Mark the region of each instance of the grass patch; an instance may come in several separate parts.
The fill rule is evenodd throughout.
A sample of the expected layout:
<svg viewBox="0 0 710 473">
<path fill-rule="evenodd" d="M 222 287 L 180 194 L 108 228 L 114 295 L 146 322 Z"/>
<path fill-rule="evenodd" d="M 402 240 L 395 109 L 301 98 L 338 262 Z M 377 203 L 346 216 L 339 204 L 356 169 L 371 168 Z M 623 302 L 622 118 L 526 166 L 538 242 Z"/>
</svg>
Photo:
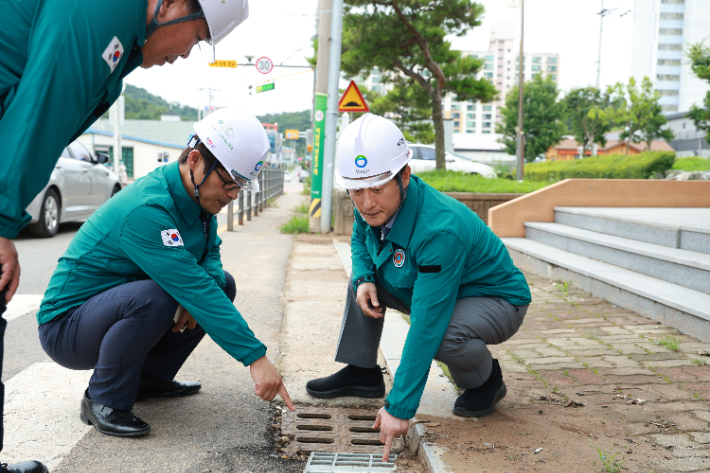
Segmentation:
<svg viewBox="0 0 710 473">
<path fill-rule="evenodd" d="M 310 195 L 311 193 L 311 177 L 309 176 L 304 179 L 304 187 L 302 193 L 301 191 L 301 195 Z"/>
<path fill-rule="evenodd" d="M 537 182 L 525 181 L 521 183 L 516 181 L 500 178 L 488 179 L 478 175 L 466 174 L 461 172 L 447 171 L 428 171 L 416 174 L 420 178 L 425 182 L 441 192 L 461 192 L 484 193 L 508 193 L 521 194 L 533 192 L 554 183 L 555 182 Z"/>
<path fill-rule="evenodd" d="M 696 366 L 705 366 L 707 365 L 707 361 L 705 359 L 701 358 L 695 358 L 693 359 L 692 360 L 692 364 Z"/>
<path fill-rule="evenodd" d="M 672 351 L 676 352 L 679 350 L 680 340 L 675 337 L 671 336 L 667 336 L 662 339 L 654 340 L 653 344 L 664 346 Z"/>
<path fill-rule="evenodd" d="M 302 214 L 308 214 L 309 210 L 309 208 L 306 204 L 305 202 L 303 203 L 302 203 L 294 209 L 295 211 L 296 212 Z"/>
<path fill-rule="evenodd" d="M 437 361 L 437 363 L 440 368 L 451 383 L 453 386 L 456 393 L 460 395 L 464 392 L 464 389 L 459 388 L 456 384 L 447 365 L 441 362 Z"/>
<path fill-rule="evenodd" d="M 602 465 L 602 471 L 609 473 L 620 473 L 622 468 L 627 470 L 627 468 L 622 466 L 625 462 L 625 458 L 621 452 L 617 452 L 612 455 L 611 456 L 610 452 L 603 451 L 596 447 L 599 457 L 599 459 Z M 622 456 L 621 457 L 617 459 L 618 456 Z M 596 466 L 596 461 L 594 463 Z"/>
<path fill-rule="evenodd" d="M 266 207 L 271 207 L 278 208 L 278 204 L 276 202 L 277 198 L 270 198 L 266 200 Z"/>
<path fill-rule="evenodd" d="M 647 179 L 655 173 L 662 173 L 674 166 L 675 152 L 644 152 L 634 156 L 616 155 L 605 155 L 577 160 L 559 161 L 551 161 L 539 163 L 525 164 L 525 178 L 534 181 L 558 181 L 570 178 L 596 178 L 619 179 Z"/>
<path fill-rule="evenodd" d="M 571 287 L 571 281 L 564 281 L 560 280 L 555 283 L 553 283 L 558 290 L 562 292 L 565 297 L 569 296 L 568 295 L 569 288 Z"/>
<path fill-rule="evenodd" d="M 706 159 L 698 157 L 689 157 L 685 158 L 681 158 L 677 159 L 673 165 L 672 169 L 676 170 L 689 171 L 701 171 L 710 170 L 710 159 Z"/>
<path fill-rule="evenodd" d="M 309 220 L 308 215 L 294 215 L 290 220 L 279 228 L 281 233 L 295 234 L 300 233 L 309 233 Z"/>
</svg>

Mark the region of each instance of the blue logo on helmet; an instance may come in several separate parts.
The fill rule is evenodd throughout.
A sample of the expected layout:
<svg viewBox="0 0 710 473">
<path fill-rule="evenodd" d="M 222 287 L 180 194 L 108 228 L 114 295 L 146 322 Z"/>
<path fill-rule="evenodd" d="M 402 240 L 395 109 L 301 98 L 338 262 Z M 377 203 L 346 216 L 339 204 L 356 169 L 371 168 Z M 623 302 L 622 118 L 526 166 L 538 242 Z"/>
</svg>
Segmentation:
<svg viewBox="0 0 710 473">
<path fill-rule="evenodd" d="M 256 165 L 255 168 L 255 172 L 259 172 L 263 165 L 263 161 L 259 161 Z"/>
<path fill-rule="evenodd" d="M 358 155 L 355 160 L 355 165 L 359 168 L 364 168 L 367 164 L 368 162 L 365 156 L 363 155 Z"/>
</svg>

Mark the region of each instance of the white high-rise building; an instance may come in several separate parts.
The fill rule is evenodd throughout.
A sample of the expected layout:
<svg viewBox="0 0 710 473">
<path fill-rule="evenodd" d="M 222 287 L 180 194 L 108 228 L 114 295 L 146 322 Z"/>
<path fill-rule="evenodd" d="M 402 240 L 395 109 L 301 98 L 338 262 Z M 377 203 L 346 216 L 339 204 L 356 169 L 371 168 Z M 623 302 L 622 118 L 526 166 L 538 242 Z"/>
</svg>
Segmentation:
<svg viewBox="0 0 710 473">
<path fill-rule="evenodd" d="M 665 113 L 683 112 L 688 111 L 693 104 L 701 106 L 703 99 L 710 88 L 710 84 L 697 78 L 692 72 L 690 62 L 683 51 L 691 44 L 710 40 L 710 0 L 635 0 L 632 48 L 632 66 L 631 73 L 639 83 L 646 75 L 653 81 L 655 89 L 661 93 L 660 103 Z"/>
</svg>

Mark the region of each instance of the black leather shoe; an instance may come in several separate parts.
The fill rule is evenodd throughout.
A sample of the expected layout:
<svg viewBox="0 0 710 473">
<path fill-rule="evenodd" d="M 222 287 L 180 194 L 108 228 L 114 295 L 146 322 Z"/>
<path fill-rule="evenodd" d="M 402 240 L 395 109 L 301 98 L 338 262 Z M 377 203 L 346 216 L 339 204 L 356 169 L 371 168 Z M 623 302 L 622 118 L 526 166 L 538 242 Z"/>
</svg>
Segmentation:
<svg viewBox="0 0 710 473">
<path fill-rule="evenodd" d="M 140 380 L 137 395 L 137 401 L 143 400 L 149 397 L 180 397 L 190 395 L 198 392 L 201 388 L 201 384 L 197 382 L 168 381 L 146 374 L 142 374 Z"/>
<path fill-rule="evenodd" d="M 309 394 L 317 398 L 334 398 L 347 396 L 351 396 L 367 398 L 375 398 L 384 396 L 385 390 L 385 385 L 382 373 L 379 366 L 371 369 L 364 369 L 349 365 L 332 375 L 327 377 L 309 381 L 306 385 L 306 389 Z"/>
<path fill-rule="evenodd" d="M 48 468 L 41 463 L 37 461 L 28 461 L 20 463 L 9 465 L 5 463 L 0 464 L 1 469 L 0 473 L 48 473 Z"/>
<path fill-rule="evenodd" d="M 150 425 L 146 423 L 136 416 L 129 410 L 123 410 L 113 409 L 103 405 L 95 401 L 88 396 L 88 387 L 82 399 L 80 417 L 81 421 L 88 425 L 92 425 L 100 432 L 104 434 L 123 437 L 135 437 L 147 434 L 151 429 Z"/>
<path fill-rule="evenodd" d="M 454 407 L 453 414 L 465 417 L 483 417 L 493 414 L 496 403 L 503 399 L 507 393 L 507 389 L 503 381 L 502 374 L 498 360 L 494 359 L 491 374 L 485 383 L 479 387 L 465 390 L 457 399 Z"/>
</svg>

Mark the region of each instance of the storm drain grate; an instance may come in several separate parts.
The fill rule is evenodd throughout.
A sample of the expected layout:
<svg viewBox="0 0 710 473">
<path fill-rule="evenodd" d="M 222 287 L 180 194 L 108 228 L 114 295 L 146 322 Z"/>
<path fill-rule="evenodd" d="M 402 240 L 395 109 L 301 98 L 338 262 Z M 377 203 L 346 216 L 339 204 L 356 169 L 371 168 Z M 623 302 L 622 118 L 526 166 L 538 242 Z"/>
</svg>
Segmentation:
<svg viewBox="0 0 710 473">
<path fill-rule="evenodd" d="M 282 436 L 288 437 L 289 441 L 283 448 L 286 453 L 291 454 L 298 453 L 309 454 L 313 452 L 341 452 L 383 455 L 383 445 L 379 439 L 379 429 L 371 429 L 378 412 L 359 409 L 300 407 L 296 412 L 287 411 L 282 418 Z M 393 453 L 400 452 L 405 444 L 400 440 L 395 440 L 392 450 Z"/>
<path fill-rule="evenodd" d="M 308 460 L 304 473 L 325 473 L 348 472 L 365 472 L 369 473 L 384 472 L 392 472 L 396 470 L 394 463 L 398 455 L 390 455 L 389 462 L 381 462 L 381 455 L 375 454 L 351 453 L 344 453 L 312 452 Z"/>
</svg>

